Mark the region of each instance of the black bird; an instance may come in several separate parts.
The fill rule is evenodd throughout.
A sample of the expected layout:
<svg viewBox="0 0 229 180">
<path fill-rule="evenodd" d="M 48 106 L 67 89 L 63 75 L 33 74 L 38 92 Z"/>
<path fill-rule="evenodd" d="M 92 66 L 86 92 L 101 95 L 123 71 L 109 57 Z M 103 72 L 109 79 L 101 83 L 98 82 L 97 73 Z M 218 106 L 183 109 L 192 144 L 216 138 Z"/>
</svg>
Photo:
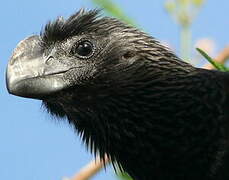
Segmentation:
<svg viewBox="0 0 229 180">
<path fill-rule="evenodd" d="M 99 16 L 99 10 L 93 10 L 89 11 L 81 10 L 66 19 L 61 17 L 47 24 L 40 35 L 31 36 L 20 42 L 14 51 L 8 65 L 6 79 L 9 93 L 19 96 L 43 100 L 44 105 L 52 115 L 62 118 L 66 117 L 74 126 L 84 142 L 93 153 L 98 154 L 102 157 L 106 154 L 125 171 L 136 180 L 228 180 L 229 176 L 228 132 L 229 114 L 229 73 L 216 71 L 212 71 L 196 68 L 180 59 L 172 52 L 149 35 L 114 18 Z"/>
</svg>

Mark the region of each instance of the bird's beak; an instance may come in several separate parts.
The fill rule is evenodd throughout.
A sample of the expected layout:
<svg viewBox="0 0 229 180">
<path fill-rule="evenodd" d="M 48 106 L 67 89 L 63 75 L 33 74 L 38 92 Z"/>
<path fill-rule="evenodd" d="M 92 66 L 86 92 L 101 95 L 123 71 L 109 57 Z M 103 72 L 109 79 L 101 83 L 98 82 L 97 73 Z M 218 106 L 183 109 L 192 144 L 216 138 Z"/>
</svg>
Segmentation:
<svg viewBox="0 0 229 180">
<path fill-rule="evenodd" d="M 66 66 L 55 60 L 55 58 L 51 55 L 43 55 L 45 54 L 41 44 L 40 36 L 31 36 L 20 42 L 15 49 L 11 58 L 8 64 L 6 75 L 6 83 L 9 93 L 19 96 L 38 99 L 42 99 L 44 97 L 62 89 L 67 86 L 67 85 L 63 78 L 63 74 L 69 70 L 69 67 Z"/>
</svg>

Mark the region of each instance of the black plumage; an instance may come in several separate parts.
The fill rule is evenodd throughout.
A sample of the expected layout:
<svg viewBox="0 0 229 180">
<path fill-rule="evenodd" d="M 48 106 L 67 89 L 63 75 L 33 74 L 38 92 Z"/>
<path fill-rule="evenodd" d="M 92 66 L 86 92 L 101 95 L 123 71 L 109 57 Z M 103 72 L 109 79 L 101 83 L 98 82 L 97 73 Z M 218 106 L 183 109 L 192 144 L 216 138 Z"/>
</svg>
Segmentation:
<svg viewBox="0 0 229 180">
<path fill-rule="evenodd" d="M 9 63 L 7 71 L 7 86 L 10 93 L 20 96 L 32 98 L 41 99 L 50 113 L 58 117 L 67 117 L 69 123 L 73 124 L 80 136 L 93 153 L 98 153 L 102 158 L 106 153 L 112 161 L 117 163 L 136 180 L 192 180 L 196 179 L 209 180 L 225 180 L 229 178 L 228 135 L 229 109 L 229 73 L 200 69 L 182 61 L 167 48 L 162 45 L 156 40 L 145 33 L 116 19 L 107 17 L 99 17 L 97 10 L 87 11 L 81 10 L 67 19 L 61 18 L 47 24 L 40 36 L 33 36 L 26 39 L 17 46 Z"/>
</svg>

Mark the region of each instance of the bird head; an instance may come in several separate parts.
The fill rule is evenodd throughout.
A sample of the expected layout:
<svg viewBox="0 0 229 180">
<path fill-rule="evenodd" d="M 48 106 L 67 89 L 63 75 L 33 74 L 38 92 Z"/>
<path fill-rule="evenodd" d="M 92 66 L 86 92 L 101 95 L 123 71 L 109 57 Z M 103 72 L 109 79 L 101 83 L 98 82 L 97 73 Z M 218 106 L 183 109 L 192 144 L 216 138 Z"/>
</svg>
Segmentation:
<svg viewBox="0 0 229 180">
<path fill-rule="evenodd" d="M 99 10 L 95 10 L 87 11 L 81 10 L 76 13 L 67 19 L 60 17 L 54 21 L 48 23 L 42 31 L 40 35 L 31 36 L 20 42 L 15 49 L 8 65 L 6 78 L 8 91 L 12 94 L 19 96 L 38 99 L 44 99 L 51 95 L 73 87 L 80 90 L 80 87 L 87 87 L 92 86 L 91 90 L 95 90 L 98 85 L 100 89 L 109 86 L 112 90 L 111 83 L 113 87 L 118 84 L 117 80 L 122 81 L 130 81 L 139 71 L 139 64 L 145 65 L 147 59 L 152 59 L 156 64 L 160 60 L 167 59 L 163 57 L 170 56 L 170 60 L 176 58 L 170 51 L 148 35 L 116 19 L 105 17 L 103 18 L 99 17 Z M 135 66 L 136 62 L 138 66 Z"/>
</svg>

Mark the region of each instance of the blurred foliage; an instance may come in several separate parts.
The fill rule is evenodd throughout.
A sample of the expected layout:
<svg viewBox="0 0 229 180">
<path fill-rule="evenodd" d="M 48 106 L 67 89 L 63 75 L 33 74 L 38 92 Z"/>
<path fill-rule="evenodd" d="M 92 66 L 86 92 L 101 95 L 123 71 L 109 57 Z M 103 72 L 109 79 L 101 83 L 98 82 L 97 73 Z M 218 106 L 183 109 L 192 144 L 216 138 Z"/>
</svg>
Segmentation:
<svg viewBox="0 0 229 180">
<path fill-rule="evenodd" d="M 122 9 L 123 8 L 121 8 L 111 0 L 92 0 L 93 3 L 99 6 L 108 13 L 113 16 L 126 22 L 127 23 L 135 26 L 135 24 L 133 20 L 126 15 Z"/>
<path fill-rule="evenodd" d="M 200 9 L 203 5 L 204 4 L 204 0 L 167 0 L 165 3 L 165 7 L 168 13 L 175 19 L 177 23 L 183 27 L 190 26 L 193 22 L 194 19 L 198 13 Z"/>
<path fill-rule="evenodd" d="M 180 50 L 181 58 L 187 61 L 191 59 L 191 55 L 192 39 L 191 26 L 195 18 L 203 5 L 204 4 L 205 0 L 166 0 L 165 4 L 165 8 L 167 11 L 178 24 L 179 25 L 181 29 L 180 38 Z"/>
</svg>

